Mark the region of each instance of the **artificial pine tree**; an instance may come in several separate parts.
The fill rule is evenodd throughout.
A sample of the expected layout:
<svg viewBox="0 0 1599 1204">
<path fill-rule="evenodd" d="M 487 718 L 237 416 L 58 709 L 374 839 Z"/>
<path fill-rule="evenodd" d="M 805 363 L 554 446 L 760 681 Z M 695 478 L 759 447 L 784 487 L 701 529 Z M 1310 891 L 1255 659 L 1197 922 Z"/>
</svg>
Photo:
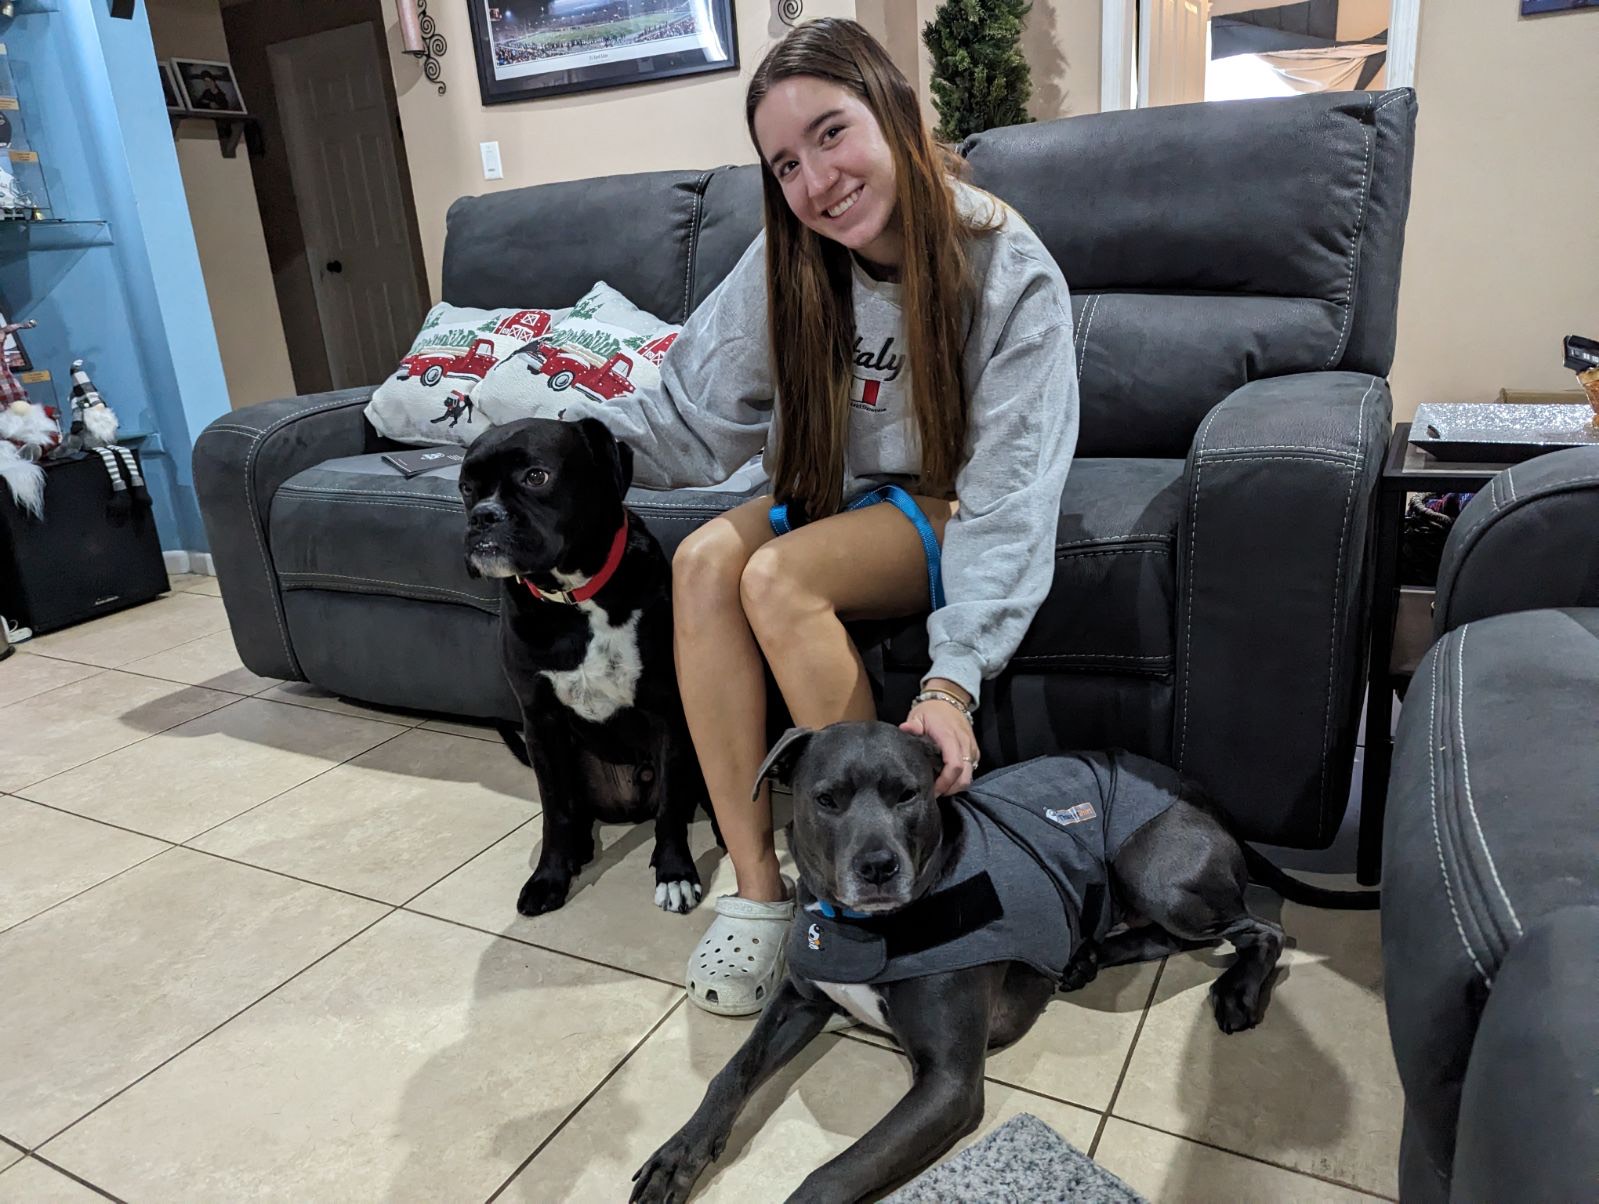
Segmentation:
<svg viewBox="0 0 1599 1204">
<path fill-rule="evenodd" d="M 1031 90 L 1030 70 L 1019 46 L 1024 18 L 1031 8 L 1030 0 L 945 0 L 922 33 L 933 63 L 933 103 L 941 119 L 936 136 L 954 145 L 980 130 L 1032 121 L 1025 109 Z"/>
</svg>

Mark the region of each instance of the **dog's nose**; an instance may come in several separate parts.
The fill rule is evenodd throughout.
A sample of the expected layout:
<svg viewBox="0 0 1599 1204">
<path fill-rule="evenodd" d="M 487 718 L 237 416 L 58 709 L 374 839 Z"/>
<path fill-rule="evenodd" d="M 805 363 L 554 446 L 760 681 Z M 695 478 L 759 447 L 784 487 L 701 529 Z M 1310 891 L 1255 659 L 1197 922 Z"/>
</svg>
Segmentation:
<svg viewBox="0 0 1599 1204">
<path fill-rule="evenodd" d="M 856 862 L 856 871 L 862 879 L 875 885 L 881 885 L 892 879 L 899 869 L 898 856 L 887 850 L 878 850 L 864 855 Z"/>
<path fill-rule="evenodd" d="M 476 503 L 469 512 L 469 526 L 475 529 L 504 521 L 509 516 L 505 508 L 498 500 L 489 499 Z"/>
</svg>

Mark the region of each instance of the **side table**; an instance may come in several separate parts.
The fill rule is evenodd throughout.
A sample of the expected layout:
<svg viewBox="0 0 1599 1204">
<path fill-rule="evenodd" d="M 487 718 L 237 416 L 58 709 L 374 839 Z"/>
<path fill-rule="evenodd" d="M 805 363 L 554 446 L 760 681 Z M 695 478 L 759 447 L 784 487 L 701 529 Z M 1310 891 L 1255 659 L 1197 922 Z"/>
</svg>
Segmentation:
<svg viewBox="0 0 1599 1204">
<path fill-rule="evenodd" d="M 1508 465 L 1497 463 L 1439 461 L 1409 444 L 1411 423 L 1399 423 L 1391 435 L 1379 483 L 1376 513 L 1374 587 L 1372 600 L 1360 821 L 1357 857 L 1357 881 L 1364 886 L 1375 886 L 1381 878 L 1382 836 L 1393 745 L 1391 732 L 1395 689 L 1408 681 L 1411 666 L 1394 664 L 1395 626 L 1400 604 L 1400 540 L 1408 494 L 1415 492 L 1462 492 L 1479 490 Z"/>
</svg>

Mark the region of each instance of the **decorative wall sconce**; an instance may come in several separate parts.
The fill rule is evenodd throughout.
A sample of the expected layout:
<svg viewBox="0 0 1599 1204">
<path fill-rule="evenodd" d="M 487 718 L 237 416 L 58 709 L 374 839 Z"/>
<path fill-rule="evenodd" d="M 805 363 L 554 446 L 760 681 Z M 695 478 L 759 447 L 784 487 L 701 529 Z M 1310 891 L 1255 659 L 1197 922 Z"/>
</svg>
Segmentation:
<svg viewBox="0 0 1599 1204">
<path fill-rule="evenodd" d="M 397 6 L 403 51 L 422 60 L 422 68 L 425 79 L 437 84 L 438 93 L 443 96 L 448 86 L 440 80 L 441 70 L 439 59 L 447 52 L 447 40 L 438 32 L 435 20 L 427 11 L 428 0 L 398 0 Z"/>
<path fill-rule="evenodd" d="M 784 23 L 793 26 L 797 24 L 803 13 L 803 0 L 778 0 L 777 8 L 779 17 Z"/>
</svg>

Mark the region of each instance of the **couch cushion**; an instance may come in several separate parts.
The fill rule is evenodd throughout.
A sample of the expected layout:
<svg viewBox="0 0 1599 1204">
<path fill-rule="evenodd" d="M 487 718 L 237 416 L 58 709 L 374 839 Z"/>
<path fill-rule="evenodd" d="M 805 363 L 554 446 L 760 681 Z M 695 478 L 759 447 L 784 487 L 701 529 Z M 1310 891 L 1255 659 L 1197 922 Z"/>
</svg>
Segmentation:
<svg viewBox="0 0 1599 1204">
<path fill-rule="evenodd" d="M 1423 658 L 1410 687 L 1398 724 L 1384 833 L 1382 928 L 1385 996 L 1396 1063 L 1405 1089 L 1409 1135 L 1440 1176 L 1452 1164 L 1461 1089 L 1480 1014 L 1506 955 L 1541 918 L 1568 907 L 1599 905 L 1599 823 L 1594 822 L 1594 783 L 1599 780 L 1599 743 L 1593 739 L 1594 699 L 1599 696 L 1599 609 L 1531 610 L 1467 623 L 1441 638 Z"/>
<path fill-rule="evenodd" d="M 294 475 L 280 487 L 271 505 L 270 530 L 274 561 L 284 590 L 320 589 L 467 605 L 497 615 L 500 595 L 498 581 L 471 578 L 466 573 L 462 548 L 464 514 L 458 491 L 458 466 L 451 466 L 406 479 L 377 453 L 329 460 Z M 752 461 L 720 488 L 663 493 L 634 489 L 627 500 L 658 538 L 669 555 L 696 526 L 744 500 L 766 485 L 760 462 Z"/>
<path fill-rule="evenodd" d="M 1163 678 L 1172 672 L 1177 527 L 1183 504 L 1184 460 L 1130 459 L 1079 459 L 1073 464 L 1063 496 L 1057 529 L 1054 580 L 1039 613 L 1010 665 L 1016 670 L 1081 672 Z M 919 623 L 906 625 L 891 641 L 886 655 L 892 668 L 923 670 L 929 662 L 925 627 Z"/>
</svg>

